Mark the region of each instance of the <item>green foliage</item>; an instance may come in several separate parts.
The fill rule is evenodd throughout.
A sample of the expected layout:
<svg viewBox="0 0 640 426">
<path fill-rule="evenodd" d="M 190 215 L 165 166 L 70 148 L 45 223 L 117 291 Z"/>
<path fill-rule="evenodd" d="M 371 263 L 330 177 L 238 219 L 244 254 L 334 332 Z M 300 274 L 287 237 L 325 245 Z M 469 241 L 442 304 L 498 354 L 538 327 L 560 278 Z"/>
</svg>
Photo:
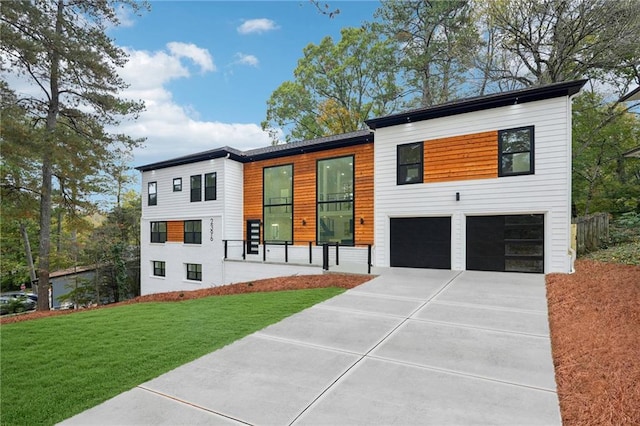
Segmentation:
<svg viewBox="0 0 640 426">
<path fill-rule="evenodd" d="M 629 112 L 620 105 L 606 102 L 601 95 L 594 92 L 584 92 L 574 99 L 573 108 L 573 174 L 572 179 L 573 191 L 573 201 L 580 216 L 599 211 L 619 213 L 640 209 L 640 161 L 635 158 L 624 158 L 623 153 L 636 146 L 640 140 L 640 120 L 637 115 Z"/>
<path fill-rule="evenodd" d="M 270 132 L 275 144 L 279 141 L 279 129 L 287 129 L 286 141 L 309 139 L 362 129 L 365 125 L 363 120 L 395 111 L 400 97 L 400 91 L 396 84 L 396 73 L 395 51 L 391 42 L 382 40 L 377 34 L 361 28 L 344 28 L 341 32 L 341 39 L 336 43 L 329 37 L 325 37 L 318 45 L 310 44 L 304 48 L 303 55 L 294 71 L 294 80 L 285 82 L 274 91 L 267 103 L 267 116 L 261 127 Z"/>
<path fill-rule="evenodd" d="M 603 249 L 587 254 L 585 258 L 606 262 L 620 263 L 634 265 L 640 265 L 640 212 L 626 212 L 614 218 L 610 223 L 609 240 Z"/>
<path fill-rule="evenodd" d="M 0 335 L 3 367 L 0 374 L 2 424 L 54 424 L 96 405 L 114 396 L 179 366 L 231 343 L 299 311 L 343 292 L 335 287 L 309 290 L 248 294 L 207 298 L 171 303 L 150 303 L 129 305 L 13 324 L 3 325 Z M 25 360 L 38 360 L 29 364 Z"/>
</svg>

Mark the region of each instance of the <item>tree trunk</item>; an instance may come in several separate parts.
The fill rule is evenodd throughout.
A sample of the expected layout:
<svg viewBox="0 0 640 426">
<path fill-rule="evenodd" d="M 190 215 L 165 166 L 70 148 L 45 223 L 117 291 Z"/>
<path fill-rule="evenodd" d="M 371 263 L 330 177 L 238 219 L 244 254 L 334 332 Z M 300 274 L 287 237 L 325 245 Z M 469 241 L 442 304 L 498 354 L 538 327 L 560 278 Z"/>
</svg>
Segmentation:
<svg viewBox="0 0 640 426">
<path fill-rule="evenodd" d="M 37 277 L 35 271 L 31 247 L 28 234 L 25 226 L 23 222 L 20 222 L 19 225 L 20 231 L 23 239 L 24 245 L 27 264 L 29 269 L 31 284 L 34 285 Z M 36 293 L 37 295 L 37 289 L 35 289 Z"/>
<path fill-rule="evenodd" d="M 49 287 L 51 235 L 51 216 L 52 210 L 51 201 L 53 160 L 51 155 L 52 149 L 56 142 L 55 132 L 59 110 L 59 80 L 60 54 L 55 45 L 59 42 L 58 38 L 62 35 L 63 14 L 64 4 L 63 0 L 58 0 L 55 27 L 55 38 L 52 45 L 47 46 L 51 69 L 50 80 L 50 97 L 48 105 L 46 124 L 45 146 L 43 150 L 42 167 L 42 183 L 40 205 L 40 232 L 38 277 L 39 281 L 38 292 L 38 310 L 49 310 Z"/>
</svg>

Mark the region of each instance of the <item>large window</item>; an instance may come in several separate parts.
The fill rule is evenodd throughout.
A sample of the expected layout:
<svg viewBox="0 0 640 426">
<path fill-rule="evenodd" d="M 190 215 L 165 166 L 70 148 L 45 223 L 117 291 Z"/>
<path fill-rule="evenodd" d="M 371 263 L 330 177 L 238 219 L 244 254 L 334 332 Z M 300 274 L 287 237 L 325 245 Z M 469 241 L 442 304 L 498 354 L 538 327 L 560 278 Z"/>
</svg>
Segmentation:
<svg viewBox="0 0 640 426">
<path fill-rule="evenodd" d="M 293 224 L 292 220 L 293 214 L 293 165 L 279 166 L 264 168 L 263 173 L 263 220 L 264 224 L 263 237 L 265 241 L 272 242 L 293 242 Z"/>
<path fill-rule="evenodd" d="M 187 221 L 184 221 L 184 243 L 193 244 L 201 244 L 202 239 L 201 234 L 201 220 L 191 220 Z"/>
<path fill-rule="evenodd" d="M 149 182 L 148 185 L 148 205 L 150 206 L 157 205 L 157 182 Z"/>
<path fill-rule="evenodd" d="M 153 275 L 156 276 L 165 277 L 165 262 L 163 261 L 153 261 Z"/>
<path fill-rule="evenodd" d="M 205 201 L 210 200 L 216 200 L 216 172 L 203 175 L 205 176 Z"/>
<path fill-rule="evenodd" d="M 422 142 L 414 143 L 399 145 L 397 147 L 397 185 L 419 183 L 423 183 L 423 163 L 424 159 Z"/>
<path fill-rule="evenodd" d="M 332 242 L 347 245 L 354 245 L 354 156 L 342 157 L 317 161 L 317 239 L 318 243 Z"/>
<path fill-rule="evenodd" d="M 166 242 L 167 238 L 167 222 L 151 222 L 151 243 L 162 243 Z"/>
<path fill-rule="evenodd" d="M 202 184 L 202 175 L 195 175 L 190 177 L 190 202 L 198 202 L 202 200 L 202 190 L 201 192 Z"/>
<path fill-rule="evenodd" d="M 529 174 L 534 174 L 534 126 L 503 130 L 498 132 L 500 157 L 499 160 L 499 176 L 507 176 Z"/>
<path fill-rule="evenodd" d="M 187 279 L 189 280 L 202 281 L 202 264 L 186 264 L 187 275 Z"/>
</svg>

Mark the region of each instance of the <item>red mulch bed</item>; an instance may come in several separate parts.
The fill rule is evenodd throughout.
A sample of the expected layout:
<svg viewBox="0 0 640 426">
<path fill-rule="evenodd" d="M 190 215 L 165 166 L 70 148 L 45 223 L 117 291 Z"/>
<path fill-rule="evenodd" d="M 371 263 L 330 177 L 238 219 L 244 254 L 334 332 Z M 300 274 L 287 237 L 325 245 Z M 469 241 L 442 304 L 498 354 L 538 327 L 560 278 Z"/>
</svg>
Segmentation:
<svg viewBox="0 0 640 426">
<path fill-rule="evenodd" d="M 547 276 L 547 293 L 553 355 L 563 425 L 640 425 L 640 267 L 585 260 L 581 260 L 576 263 L 576 274 L 551 274 Z"/>
<path fill-rule="evenodd" d="M 269 292 L 273 291 L 336 287 L 350 289 L 372 279 L 372 275 L 338 274 L 331 274 L 317 275 L 299 275 L 257 280 L 252 282 L 233 284 L 190 291 L 178 291 L 140 296 L 123 302 L 95 307 L 88 309 L 101 309 L 135 303 L 154 302 L 174 302 L 211 296 L 228 295 L 255 292 Z M 38 311 L 11 316 L 0 317 L 0 324 L 6 324 L 47 317 L 70 314 L 88 310 L 83 309 L 76 311 L 72 310 L 54 311 Z"/>
</svg>

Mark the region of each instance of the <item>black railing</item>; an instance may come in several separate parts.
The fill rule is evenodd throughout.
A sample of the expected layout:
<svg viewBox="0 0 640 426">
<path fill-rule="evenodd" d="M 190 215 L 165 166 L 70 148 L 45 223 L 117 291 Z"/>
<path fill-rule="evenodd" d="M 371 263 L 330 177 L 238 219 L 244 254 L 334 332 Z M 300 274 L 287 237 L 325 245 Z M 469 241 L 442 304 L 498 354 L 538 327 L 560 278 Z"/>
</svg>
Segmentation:
<svg viewBox="0 0 640 426">
<path fill-rule="evenodd" d="M 308 245 L 309 260 L 309 264 L 313 264 L 313 246 L 316 241 L 286 241 L 268 240 L 262 242 L 263 247 L 262 254 L 263 261 L 267 261 L 267 246 L 275 246 L 284 247 L 284 259 L 285 263 L 289 263 L 289 248 L 296 243 L 303 243 Z M 317 245 L 322 247 L 322 266 L 323 270 L 329 270 L 330 258 L 329 254 L 330 247 L 335 246 L 335 264 L 339 266 L 340 258 L 340 244 L 336 242 L 334 243 L 321 243 Z M 247 251 L 247 247 L 250 242 L 249 240 L 223 240 L 224 244 L 224 259 L 228 260 L 228 242 L 242 242 L 242 259 L 246 261 Z M 358 244 L 354 246 L 367 246 L 367 273 L 370 274 L 372 265 L 372 244 Z M 343 247 L 354 247 L 353 245 Z"/>
</svg>

